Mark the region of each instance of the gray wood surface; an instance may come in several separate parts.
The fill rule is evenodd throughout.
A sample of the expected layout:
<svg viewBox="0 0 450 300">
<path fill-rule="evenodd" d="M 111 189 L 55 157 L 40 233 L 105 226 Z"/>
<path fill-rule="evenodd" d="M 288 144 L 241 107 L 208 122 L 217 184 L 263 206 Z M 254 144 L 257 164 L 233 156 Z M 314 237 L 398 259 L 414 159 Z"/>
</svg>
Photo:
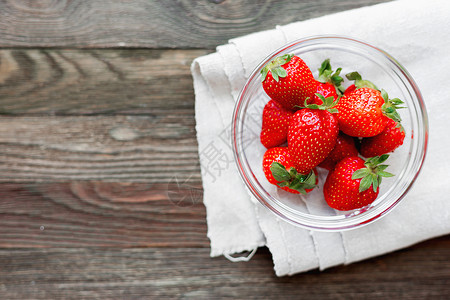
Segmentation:
<svg viewBox="0 0 450 300">
<path fill-rule="evenodd" d="M 199 183 L 200 177 L 194 115 L 194 95 L 190 65 L 194 58 L 209 53 L 204 50 L 0 50 L 0 110 L 4 115 L 0 120 L 0 143 L 9 146 L 0 148 L 0 182 L 10 182 L 86 180 L 157 182 L 168 182 L 176 171 L 180 180 L 192 179 Z"/>
<path fill-rule="evenodd" d="M 450 291 L 448 270 L 450 266 L 447 253 L 450 246 L 450 238 L 441 238 L 361 263 L 333 268 L 325 272 L 313 271 L 289 277 L 277 278 L 271 273 L 272 264 L 270 254 L 265 248 L 260 249 L 249 263 L 232 263 L 223 258 L 208 258 L 209 250 L 204 248 L 161 248 L 105 249 L 85 248 L 63 249 L 22 249 L 0 250 L 0 290 L 4 298 L 63 299 L 159 299 L 163 298 L 192 299 L 209 299 L 222 298 L 245 299 L 447 299 Z M 429 258 L 425 260 L 423 254 L 428 251 Z M 10 259 L 13 252 L 15 259 Z"/>
<path fill-rule="evenodd" d="M 0 148 L 0 181 L 12 182 L 88 180 L 151 182 L 167 183 L 177 174 L 178 178 L 185 180 L 190 177 L 200 182 L 200 173 L 197 144 L 195 134 L 195 121 L 193 116 L 181 117 L 172 114 L 168 116 L 99 116 L 34 116 L 6 117 L 0 118 L 0 144 L 8 146 Z"/>
<path fill-rule="evenodd" d="M 117 114 L 128 115 L 143 114 L 154 120 L 165 118 L 193 118 L 194 96 L 190 66 L 193 59 L 211 52 L 207 50 L 164 50 L 160 49 L 112 50 L 34 49 L 30 50 L 18 49 L 2 49 L 0 53 L 0 113 L 6 114 L 75 115 L 92 115 Z"/>
<path fill-rule="evenodd" d="M 280 279 L 274 275 L 271 255 L 266 248 L 261 248 L 249 263 L 232 263 L 222 257 L 210 259 L 205 210 L 202 201 L 202 188 L 194 112 L 194 94 L 189 66 L 194 58 L 208 53 L 231 38 L 289 23 L 344 10 L 384 2 L 379 0 L 282 1 L 256 0 L 151 1 L 9 0 L 0 2 L 0 299 L 210 299 L 219 298 L 280 299 L 450 299 L 450 236 L 436 238 L 403 250 L 347 266 L 341 266 L 321 272 L 317 270 Z"/>
<path fill-rule="evenodd" d="M 164 184 L 72 181 L 67 183 L 0 184 L 0 248 L 71 247 L 209 247 L 209 242 L 206 236 L 206 212 L 201 200 L 201 186 L 190 185 L 189 189 L 179 188 L 176 183 Z M 199 192 L 191 194 L 194 188 Z"/>
<path fill-rule="evenodd" d="M 353 8 L 384 2 L 387 0 L 319 0 L 315 1 L 249 0 L 245 1 L 235 0 L 201 0 L 191 1 L 187 0 L 175 1 L 171 0 L 155 1 L 138 0 L 134 1 L 98 1 L 68 0 L 56 1 L 43 0 L 39 1 L 0 1 L 0 47 L 83 47 L 88 48 L 97 47 L 196 48 L 207 48 L 212 49 L 231 38 L 266 29 L 271 29 L 275 26 L 303 20 Z"/>
</svg>

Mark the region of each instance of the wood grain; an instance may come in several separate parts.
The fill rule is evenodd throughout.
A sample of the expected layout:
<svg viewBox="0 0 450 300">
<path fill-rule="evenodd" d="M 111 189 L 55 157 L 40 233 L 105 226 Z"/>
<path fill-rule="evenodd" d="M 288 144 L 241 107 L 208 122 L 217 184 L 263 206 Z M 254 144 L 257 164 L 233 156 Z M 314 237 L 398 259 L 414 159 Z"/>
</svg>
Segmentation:
<svg viewBox="0 0 450 300">
<path fill-rule="evenodd" d="M 50 1 L 8 0 L 0 2 L 0 47 L 135 47 L 158 48 L 212 48 L 226 42 L 231 38 L 289 23 L 303 20 L 353 8 L 384 2 L 387 0 L 333 0 L 305 1 L 257 0 L 241 1 L 237 0 L 217 1 L 191 1 L 187 0 L 177 1 L 148 1 L 144 0 L 132 1 L 86 1 L 78 0 Z"/>
<path fill-rule="evenodd" d="M 203 50 L 63 50 L 0 50 L 0 112 L 4 114 L 0 121 L 0 181 L 44 182 L 49 181 L 86 180 L 158 182 L 168 183 L 176 173 L 182 182 L 189 178 L 199 184 L 200 177 L 194 115 L 194 97 L 189 66 L 194 58 L 207 52 Z"/>
<path fill-rule="evenodd" d="M 450 295 L 450 258 L 448 250 L 450 246 L 450 235 L 420 244 L 404 250 L 363 262 L 350 265 L 337 267 L 321 272 L 317 270 L 289 277 L 277 278 L 273 275 L 271 255 L 265 248 L 260 249 L 249 263 L 231 263 L 222 257 L 213 259 L 209 258 L 209 250 L 199 248 L 153 249 L 28 249 L 0 250 L 0 289 L 3 298 L 12 299 L 89 299 L 124 299 L 160 298 L 193 299 L 233 298 L 238 299 L 325 299 L 447 299 Z"/>
<path fill-rule="evenodd" d="M 210 52 L 206 50 L 69 50 L 30 50 L 10 49 L 0 51 L 0 114 L 49 114 L 53 115 L 140 114 L 150 115 L 154 118 L 163 118 L 169 114 L 174 118 L 192 118 L 194 114 L 194 95 L 190 65 L 193 59 Z"/>
<path fill-rule="evenodd" d="M 195 132 L 195 121 L 193 116 L 181 118 L 175 114 L 162 116 L 149 115 L 144 116 L 40 116 L 6 117 L 0 118 L 0 182 L 32 182 L 79 180 L 91 180 L 135 182 L 167 183 L 177 174 L 178 178 L 183 181 L 189 178 L 196 183 L 201 182 L 198 149 Z"/>
<path fill-rule="evenodd" d="M 69 183 L 25 184 L 0 184 L 0 248 L 81 247 L 209 247 L 209 241 L 206 236 L 206 214 L 202 201 L 201 186 L 169 184 L 85 182 L 67 182 Z"/>
</svg>

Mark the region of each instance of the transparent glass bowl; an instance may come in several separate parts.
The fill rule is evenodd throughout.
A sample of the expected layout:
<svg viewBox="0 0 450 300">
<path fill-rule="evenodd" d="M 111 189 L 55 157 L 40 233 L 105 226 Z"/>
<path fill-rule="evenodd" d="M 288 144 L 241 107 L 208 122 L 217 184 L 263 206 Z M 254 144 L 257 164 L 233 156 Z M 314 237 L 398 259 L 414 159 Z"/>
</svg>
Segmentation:
<svg viewBox="0 0 450 300">
<path fill-rule="evenodd" d="M 316 36 L 295 41 L 286 45 L 274 52 L 260 63 L 247 80 L 237 100 L 232 121 L 232 141 L 236 164 L 240 174 L 247 187 L 259 202 L 283 219 L 295 225 L 305 228 L 324 231 L 339 231 L 357 228 L 374 221 L 385 215 L 403 199 L 417 177 L 424 161 L 427 147 L 428 133 L 428 122 L 425 106 L 420 92 L 416 84 L 405 68 L 391 56 L 382 50 L 363 42 L 348 37 L 330 36 Z M 262 158 L 266 149 L 260 142 L 261 118 L 264 105 L 270 100 L 262 88 L 260 71 L 265 64 L 274 58 L 287 53 L 292 53 L 303 59 L 317 78 L 318 68 L 323 60 L 329 58 L 333 69 L 342 67 L 342 75 L 357 70 L 361 75 L 389 93 L 390 98 L 397 97 L 404 101 L 407 108 L 399 110 L 406 133 L 404 144 L 390 155 L 386 163 L 390 166 L 385 170 L 395 174 L 394 177 L 383 179 L 378 197 L 372 204 L 357 210 L 343 212 L 332 209 L 325 202 L 322 189 L 328 171 L 319 168 L 319 187 L 305 196 L 288 193 L 269 183 L 265 177 L 262 168 Z M 345 79 L 344 87 L 352 83 Z"/>
</svg>

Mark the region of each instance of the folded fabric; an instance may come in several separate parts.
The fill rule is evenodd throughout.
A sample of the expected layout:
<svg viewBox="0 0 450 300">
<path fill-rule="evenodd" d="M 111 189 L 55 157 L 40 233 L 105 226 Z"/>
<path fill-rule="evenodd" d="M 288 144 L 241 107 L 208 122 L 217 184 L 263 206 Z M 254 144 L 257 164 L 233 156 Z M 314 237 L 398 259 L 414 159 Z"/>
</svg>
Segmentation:
<svg viewBox="0 0 450 300">
<path fill-rule="evenodd" d="M 409 246 L 423 240 L 450 233 L 450 186 L 446 179 L 450 164 L 445 153 L 450 145 L 450 136 L 447 132 L 450 122 L 445 107 L 450 91 L 450 85 L 442 84 L 444 78 L 450 78 L 450 2 L 442 0 L 400 0 L 357 9 L 278 27 L 231 40 L 228 44 L 217 47 L 217 52 L 195 59 L 191 68 L 194 81 L 196 126 L 204 192 L 204 201 L 207 211 L 208 235 L 211 242 L 211 256 L 229 255 L 243 251 L 250 251 L 265 245 L 271 250 L 277 276 L 289 275 L 317 268 L 323 269 L 342 264 L 347 264 Z M 429 144 L 426 161 L 419 177 L 411 190 L 398 207 L 382 219 L 359 229 L 332 233 L 312 231 L 297 227 L 280 220 L 250 196 L 243 183 L 234 164 L 230 141 L 231 118 L 236 99 L 245 81 L 260 61 L 287 42 L 310 36 L 334 34 L 348 36 L 365 41 L 386 51 L 399 60 L 411 74 L 420 88 L 427 108 L 429 119 Z"/>
</svg>

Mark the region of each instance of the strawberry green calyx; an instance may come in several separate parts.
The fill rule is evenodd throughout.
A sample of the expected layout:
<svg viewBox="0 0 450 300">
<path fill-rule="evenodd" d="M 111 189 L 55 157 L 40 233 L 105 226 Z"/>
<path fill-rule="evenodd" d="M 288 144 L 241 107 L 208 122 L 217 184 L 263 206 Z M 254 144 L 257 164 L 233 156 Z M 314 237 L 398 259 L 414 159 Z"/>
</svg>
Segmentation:
<svg viewBox="0 0 450 300">
<path fill-rule="evenodd" d="M 286 54 L 276 58 L 269 63 L 264 66 L 261 70 L 261 81 L 264 82 L 266 78 L 269 71 L 270 71 L 274 80 L 278 82 L 280 77 L 286 77 L 287 73 L 285 69 L 281 67 L 283 65 L 289 62 L 294 56 L 294 54 Z"/>
<path fill-rule="evenodd" d="M 382 88 L 381 93 L 385 103 L 382 106 L 382 108 L 383 114 L 392 119 L 399 124 L 400 124 L 401 120 L 401 118 L 397 111 L 397 109 L 406 108 L 399 105 L 405 104 L 404 103 L 404 102 L 398 98 L 390 99 L 389 98 L 388 93 L 384 90 Z"/>
<path fill-rule="evenodd" d="M 291 167 L 287 170 L 283 165 L 278 162 L 273 162 L 270 167 L 273 177 L 278 181 L 277 185 L 280 187 L 287 187 L 291 189 L 296 190 L 302 194 L 307 194 L 306 189 L 312 189 L 316 187 L 316 176 L 314 171 L 310 171 L 310 173 L 305 175 L 297 172 L 295 168 Z"/>
<path fill-rule="evenodd" d="M 344 92 L 344 88 L 341 85 L 344 79 L 340 76 L 340 72 L 342 71 L 342 68 L 338 68 L 334 73 L 333 71 L 330 63 L 330 59 L 325 59 L 322 63 L 318 70 L 319 71 L 318 80 L 319 82 L 324 83 L 330 83 L 334 85 L 338 94 L 342 94 Z"/>
<path fill-rule="evenodd" d="M 377 156 L 366 159 L 365 164 L 364 162 L 365 167 L 357 170 L 351 175 L 353 180 L 357 179 L 361 179 L 359 187 L 359 192 L 362 192 L 368 189 L 372 186 L 374 192 L 376 192 L 382 180 L 382 177 L 390 177 L 394 176 L 394 174 L 384 171 L 389 165 L 382 164 L 389 156 L 388 154 L 384 154 L 380 156 Z"/>
<path fill-rule="evenodd" d="M 356 89 L 362 88 L 365 87 L 371 88 L 377 90 L 379 90 L 378 89 L 375 84 L 374 84 L 368 80 L 363 80 L 361 76 L 358 72 L 354 71 L 345 75 L 348 80 L 354 81 L 354 82 Z"/>
<path fill-rule="evenodd" d="M 400 131 L 404 133 L 405 133 L 405 129 L 404 128 L 401 124 L 400 122 L 396 122 L 396 124 L 395 128 L 399 128 Z"/>
<path fill-rule="evenodd" d="M 338 113 L 338 110 L 333 106 L 336 106 L 339 101 L 341 96 L 340 96 L 336 99 L 332 96 L 326 98 L 322 95 L 318 93 L 314 94 L 323 102 L 321 105 L 315 104 L 308 104 L 307 102 L 309 98 L 306 99 L 303 107 L 302 108 L 316 109 L 321 110 L 326 110 L 331 113 Z"/>
</svg>

